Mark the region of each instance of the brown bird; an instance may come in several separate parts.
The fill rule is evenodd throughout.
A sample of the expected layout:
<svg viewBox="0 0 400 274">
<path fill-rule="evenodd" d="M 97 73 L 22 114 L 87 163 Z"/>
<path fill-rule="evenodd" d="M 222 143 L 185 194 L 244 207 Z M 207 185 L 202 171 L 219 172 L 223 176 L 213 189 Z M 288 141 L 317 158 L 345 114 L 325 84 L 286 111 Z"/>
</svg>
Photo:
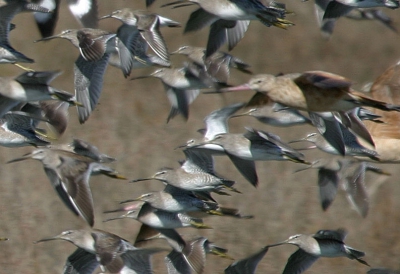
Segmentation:
<svg viewBox="0 0 400 274">
<path fill-rule="evenodd" d="M 149 249 L 143 249 L 137 248 L 123 238 L 111 233 L 96 229 L 91 230 L 67 230 L 56 236 L 39 240 L 35 243 L 54 240 L 63 240 L 71 242 L 79 248 L 69 256 L 65 265 L 63 273 L 93 273 L 96 268 L 100 267 L 102 272 L 113 273 L 140 273 L 149 274 L 153 273 L 151 263 L 151 256 L 155 253 L 162 251 L 162 249 L 153 248 Z"/>
<path fill-rule="evenodd" d="M 64 203 L 75 215 L 79 216 L 87 222 L 90 226 L 94 226 L 94 220 L 93 199 L 89 183 L 90 176 L 92 173 L 96 174 L 100 173 L 115 178 L 124 178 L 117 174 L 114 170 L 94 160 L 93 158 L 65 150 L 60 149 L 40 148 L 33 151 L 19 158 L 8 161 L 10 163 L 30 159 L 35 159 L 42 162 L 45 172 L 54 188 Z"/>
<path fill-rule="evenodd" d="M 266 95 L 272 100 L 276 102 L 296 109 L 315 112 L 338 111 L 347 111 L 359 106 L 365 106 L 372 107 L 387 111 L 400 111 L 400 106 L 387 103 L 369 98 L 351 88 L 351 81 L 341 76 L 322 71 L 309 71 L 302 73 L 296 73 L 277 76 L 266 74 L 262 74 L 252 77 L 248 83 L 234 87 L 222 89 L 219 91 L 230 91 L 251 89 L 264 94 L 265 96 L 256 95 L 261 100 L 265 100 Z"/>
<path fill-rule="evenodd" d="M 374 110 L 375 114 L 383 116 L 380 118 L 385 123 L 375 123 L 368 121 L 366 122 L 366 126 L 370 133 L 375 145 L 375 149 L 379 156 L 378 155 L 379 162 L 392 163 L 396 163 L 400 162 L 400 128 L 399 124 L 400 118 L 400 114 L 393 112 L 385 112 L 378 110 Z M 399 62 L 389 68 L 381 75 L 377 78 L 371 87 L 370 93 L 372 98 L 378 98 L 392 104 L 400 104 L 400 62 Z"/>
</svg>

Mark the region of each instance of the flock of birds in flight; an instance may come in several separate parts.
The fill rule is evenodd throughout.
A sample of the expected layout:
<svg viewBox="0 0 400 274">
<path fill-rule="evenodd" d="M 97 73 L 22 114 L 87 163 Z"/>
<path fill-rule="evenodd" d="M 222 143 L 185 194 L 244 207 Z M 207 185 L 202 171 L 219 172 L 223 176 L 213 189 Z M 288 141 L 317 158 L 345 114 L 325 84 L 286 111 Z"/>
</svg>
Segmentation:
<svg viewBox="0 0 400 274">
<path fill-rule="evenodd" d="M 174 8 L 190 5 L 199 6 L 190 15 L 184 29 L 185 33 L 211 27 L 206 48 L 184 46 L 170 53 L 161 33 L 161 27 L 180 27 L 181 23 L 151 12 L 124 8 L 99 18 L 96 1 L 68 1 L 70 9 L 84 28 L 64 31 L 57 35 L 53 34 L 58 15 L 60 1 L 26 0 L 0 0 L 0 63 L 13 63 L 27 70 L 17 77 L 1 77 L 1 132 L 0 145 L 11 147 L 33 145 L 38 147 L 31 152 L 8 163 L 31 159 L 41 160 L 45 172 L 55 190 L 69 210 L 87 222 L 91 229 L 65 231 L 58 235 L 37 242 L 59 239 L 70 241 L 78 247 L 67 259 L 63 273 L 85 274 L 92 273 L 99 267 L 107 273 L 152 273 L 151 255 L 165 250 L 158 248 L 139 248 L 110 232 L 94 229 L 94 204 L 89 184 L 90 175 L 102 174 L 117 179 L 126 179 L 106 164 L 116 160 L 100 152 L 98 148 L 80 139 L 74 139 L 70 144 L 51 144 L 52 138 L 63 134 L 67 127 L 69 106 L 77 106 L 79 123 L 85 123 L 98 103 L 102 91 L 103 77 L 108 64 L 121 68 L 124 77 L 129 77 L 132 69 L 154 66 L 159 67 L 150 74 L 131 79 L 153 77 L 162 80 L 171 108 L 166 122 L 178 115 L 188 118 L 190 105 L 200 93 L 226 93 L 238 90 L 254 90 L 255 94 L 248 103 L 237 103 L 214 111 L 205 118 L 206 129 L 201 132 L 204 137 L 190 140 L 182 147 L 186 158 L 178 168 L 161 168 L 150 177 L 131 181 L 158 180 L 165 184 L 165 190 L 143 194 L 135 199 L 121 202 L 122 207 L 111 212 L 125 212 L 122 216 L 108 219 L 131 218 L 143 223 L 135 244 L 158 238 L 166 239 L 172 249 L 165 258 L 168 273 L 203 273 L 207 252 L 230 259 L 226 249 L 217 246 L 204 237 L 186 240 L 175 230 L 182 227 L 209 228 L 201 218 L 190 216 L 190 212 L 199 212 L 203 215 L 223 215 L 238 218 L 251 218 L 234 209 L 221 206 L 210 194 L 229 195 L 230 191 L 239 192 L 234 186 L 235 182 L 218 176 L 214 169 L 213 156 L 226 155 L 247 181 L 255 187 L 259 184 L 254 161 L 292 161 L 303 165 L 300 170 L 314 168 L 318 170 L 321 205 L 324 211 L 331 205 L 339 188 L 344 189 L 350 201 L 364 218 L 368 212 L 368 195 L 364 181 L 366 171 L 389 175 L 386 171 L 370 163 L 395 163 L 400 161 L 400 128 L 392 122 L 399 120 L 400 100 L 396 100 L 400 85 L 400 63 L 390 67 L 371 85 L 368 96 L 351 88 L 351 80 L 322 70 L 280 75 L 261 74 L 252 76 L 246 84 L 233 87 L 227 84 L 231 67 L 251 75 L 250 66 L 238 58 L 218 50 L 226 43 L 231 50 L 242 39 L 251 20 L 258 20 L 264 25 L 286 29 L 294 24 L 285 18 L 288 13 L 284 4 L 259 0 L 181 0 L 165 4 Z M 7 36 L 15 27 L 11 22 L 14 16 L 21 12 L 33 12 L 43 38 L 36 42 L 60 38 L 68 39 L 81 52 L 74 64 L 74 95 L 50 86 L 50 82 L 60 74 L 56 71 L 35 71 L 22 67 L 19 63 L 31 63 L 35 61 L 12 47 Z M 234 262 L 225 269 L 225 273 L 255 274 L 257 265 L 271 247 L 286 244 L 296 245 L 300 248 L 290 256 L 282 273 L 301 273 L 307 269 L 320 257 L 346 257 L 368 266 L 362 258 L 366 254 L 344 244 L 347 232 L 343 229 L 321 230 L 312 235 L 297 234 L 282 242 L 266 246 L 249 257 Z M 376 19 L 396 32 L 391 20 L 380 7 L 399 8 L 399 2 L 395 0 L 314 0 L 318 21 L 324 35 L 331 35 L 336 20 L 342 16 L 358 19 Z M 307 142 L 328 153 L 341 156 L 308 162 L 304 155 L 272 133 L 248 127 L 245 133 L 229 133 L 228 122 L 230 117 L 252 116 L 263 123 L 283 127 L 305 124 L 312 125 L 317 131 L 296 142 Z M 97 28 L 98 20 L 112 20 L 107 18 L 119 19 L 122 23 L 115 34 Z M 171 68 L 170 54 L 181 54 L 187 56 L 189 61 L 180 69 Z M 369 268 L 368 273 L 394 273 L 387 269 Z M 39 128 L 40 122 L 48 125 L 47 129 Z M 146 0 L 147 7 L 155 1 Z M 236 113 L 246 107 L 247 112 Z"/>
</svg>

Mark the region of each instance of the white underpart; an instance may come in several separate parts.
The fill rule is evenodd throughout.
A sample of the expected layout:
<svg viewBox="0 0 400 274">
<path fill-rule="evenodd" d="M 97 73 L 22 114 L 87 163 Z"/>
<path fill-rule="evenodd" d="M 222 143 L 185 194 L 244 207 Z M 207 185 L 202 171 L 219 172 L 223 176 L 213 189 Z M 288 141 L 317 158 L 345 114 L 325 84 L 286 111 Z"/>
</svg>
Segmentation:
<svg viewBox="0 0 400 274">
<path fill-rule="evenodd" d="M 52 15 L 53 14 L 48 13 L 36 12 L 34 14 L 35 18 L 39 23 L 43 23 L 47 22 Z M 56 7 L 56 4 L 54 0 L 43 0 L 39 5 L 50 10 L 50 11 L 54 11 Z"/>
<path fill-rule="evenodd" d="M 225 6 L 217 7 L 218 8 L 213 7 L 213 9 L 209 9 L 208 7 L 204 7 L 200 5 L 203 9 L 212 14 L 214 14 L 223 19 L 228 20 L 239 20 L 250 19 L 248 18 L 252 16 L 251 15 L 240 9 L 234 4 L 228 4 L 227 6 L 223 5 Z"/>
<path fill-rule="evenodd" d="M 88 0 L 78 0 L 75 4 L 71 4 L 70 3 L 69 8 L 74 15 L 76 17 L 81 18 L 85 15 L 91 10 L 92 6 L 92 1 Z"/>
<path fill-rule="evenodd" d="M 22 101 L 27 101 L 27 95 L 24 88 L 23 89 L 22 85 L 15 81 L 12 81 L 10 84 L 10 94 L 2 94 L 5 96 L 11 98 L 15 100 Z"/>
</svg>

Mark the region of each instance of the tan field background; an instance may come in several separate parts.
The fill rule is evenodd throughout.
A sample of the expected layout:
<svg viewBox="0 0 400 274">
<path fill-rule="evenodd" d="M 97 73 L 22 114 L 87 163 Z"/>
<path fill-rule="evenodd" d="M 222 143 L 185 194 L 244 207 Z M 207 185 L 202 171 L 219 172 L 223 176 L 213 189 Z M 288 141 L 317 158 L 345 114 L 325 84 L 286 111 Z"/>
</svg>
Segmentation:
<svg viewBox="0 0 400 274">
<path fill-rule="evenodd" d="M 215 229 L 207 230 L 182 229 L 180 233 L 205 236 L 220 246 L 229 249 L 229 254 L 237 259 L 248 256 L 265 245 L 281 241 L 293 234 L 302 233 L 310 234 L 322 229 L 347 228 L 349 233 L 345 243 L 367 253 L 365 260 L 373 267 L 383 266 L 395 269 L 400 268 L 400 191 L 398 166 L 394 165 L 383 166 L 393 174 L 389 178 L 368 174 L 367 183 L 376 190 L 370 199 L 370 211 L 367 218 L 362 218 L 351 207 L 341 190 L 328 212 L 323 212 L 319 204 L 316 170 L 293 174 L 301 165 L 283 162 L 257 162 L 260 185 L 256 190 L 238 173 L 229 160 L 219 156 L 215 170 L 225 177 L 237 181 L 237 188 L 244 194 L 234 194 L 230 197 L 214 196 L 222 205 L 239 208 L 245 214 L 255 215 L 250 221 L 224 217 L 209 217 L 204 221 Z M 199 134 L 195 131 L 203 126 L 203 119 L 209 112 L 232 103 L 247 101 L 253 93 L 245 91 L 222 96 L 201 94 L 190 108 L 190 118 L 186 123 L 180 116 L 165 124 L 170 107 L 161 83 L 154 79 L 128 81 L 117 68 L 109 67 L 105 75 L 103 92 L 98 106 L 84 125 L 79 125 L 75 109 L 70 108 L 70 121 L 67 132 L 58 142 L 68 142 L 75 138 L 83 139 L 97 145 L 104 152 L 119 159 L 113 166 L 129 179 L 148 177 L 162 166 L 178 167 L 178 160 L 183 159 L 183 152 L 173 149 Z M 250 64 L 255 73 L 285 73 L 312 70 L 325 70 L 353 79 L 356 89 L 371 81 L 400 58 L 400 36 L 377 22 L 367 21 L 360 22 L 342 18 L 338 22 L 333 36 L 328 40 L 322 38 L 315 21 L 313 1 L 287 1 L 287 8 L 295 13 L 287 18 L 297 24 L 286 31 L 272 27 L 268 28 L 257 22 L 253 22 L 245 36 L 232 53 Z M 0 273 L 61 273 L 66 259 L 75 248 L 71 243 L 57 241 L 37 244 L 32 243 L 42 238 L 52 236 L 68 229 L 87 228 L 86 224 L 70 212 L 62 203 L 51 186 L 40 163 L 32 160 L 8 165 L 6 161 L 29 152 L 32 148 L 0 149 L 0 190 L 0 236 L 9 237 L 9 241 L 0 243 Z M 39 36 L 31 14 L 19 14 L 13 22 L 18 26 L 10 35 L 11 45 L 36 61 L 31 67 L 37 70 L 62 70 L 63 74 L 51 84 L 55 87 L 73 92 L 73 64 L 79 53 L 67 40 L 55 40 L 45 43 L 33 43 Z M 160 182 L 145 182 L 134 184 L 99 176 L 90 178 L 94 198 L 96 218 L 95 228 L 107 230 L 133 242 L 140 224 L 132 219 L 102 223 L 107 217 L 102 211 L 116 208 L 121 200 L 136 197 L 145 192 L 163 189 Z M 253 118 L 237 118 L 230 121 L 230 132 L 243 132 L 245 126 L 266 130 L 280 135 L 284 141 L 297 139 L 314 130 L 307 126 L 288 129 L 273 128 L 259 123 Z M 306 273 L 366 273 L 368 267 L 344 258 L 321 258 Z M 282 246 L 270 250 L 259 265 L 257 273 L 281 273 L 290 254 L 297 249 L 293 246 Z M 205 46 L 209 30 L 183 36 L 182 29 L 162 29 L 170 52 L 185 44 Z M 144 10 L 144 1 L 99 0 L 99 14 L 104 15 L 124 6 Z M 165 2 L 158 0 L 150 9 L 184 24 L 193 8 L 171 9 L 158 7 Z M 79 27 L 63 0 L 56 32 Z M 231 261 L 208 255 L 205 273 L 222 273 Z M 11 65 L 1 65 L 1 76 L 16 76 L 23 71 Z M 165 273 L 163 253 L 154 257 L 154 273 Z M 120 23 L 112 18 L 100 22 L 100 27 L 114 32 Z M 240 84 L 248 80 L 249 76 L 233 71 L 230 84 Z M 306 158 L 311 161 L 325 155 L 319 152 L 306 152 Z M 395 20 L 395 26 L 400 28 L 398 11 L 386 11 Z M 179 67 L 185 58 L 172 56 L 173 65 Z M 148 74 L 152 69 L 132 71 L 132 76 Z M 166 246 L 160 239 L 148 246 Z"/>
</svg>

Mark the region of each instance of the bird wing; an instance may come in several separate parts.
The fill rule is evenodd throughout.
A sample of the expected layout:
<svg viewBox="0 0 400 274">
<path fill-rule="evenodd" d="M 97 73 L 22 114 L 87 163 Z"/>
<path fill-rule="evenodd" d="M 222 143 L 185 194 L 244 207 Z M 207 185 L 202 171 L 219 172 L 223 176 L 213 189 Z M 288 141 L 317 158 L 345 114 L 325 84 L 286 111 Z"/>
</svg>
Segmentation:
<svg viewBox="0 0 400 274">
<path fill-rule="evenodd" d="M 204 121 L 206 125 L 206 133 L 204 137 L 207 141 L 212 139 L 217 135 L 223 133 L 227 133 L 229 132 L 228 125 L 227 120 L 228 122 L 229 117 L 244 106 L 244 103 L 236 103 L 220 109 L 214 111 L 209 114 L 204 120 Z"/>
<path fill-rule="evenodd" d="M 183 151 L 186 157 L 185 161 L 181 167 L 183 169 L 187 172 L 190 173 L 205 172 L 209 173 L 214 174 L 214 161 L 212 155 L 203 152 L 199 150 L 193 149 L 185 149 Z"/>
<path fill-rule="evenodd" d="M 78 111 L 79 120 L 81 124 L 85 122 L 89 117 L 91 113 L 96 106 L 99 100 L 102 89 L 103 83 L 103 76 L 107 67 L 109 55 L 105 54 L 99 61 L 91 62 L 87 61 L 80 55 L 76 61 L 74 67 L 74 84 L 76 97 L 77 101 L 78 101 L 84 105 L 84 107 L 77 107 Z"/>
<path fill-rule="evenodd" d="M 96 255 L 88 252 L 83 249 L 79 248 L 68 257 L 62 273 L 65 274 L 92 274 L 94 271 L 99 265 L 98 261 L 96 259 Z"/>
<path fill-rule="evenodd" d="M 296 78 L 294 80 L 295 83 L 299 85 L 311 85 L 320 88 L 324 89 L 337 88 L 348 88 L 353 84 L 350 80 L 342 76 L 327 72 L 321 71 L 308 71 L 301 74 Z"/>
<path fill-rule="evenodd" d="M 319 257 L 314 256 L 307 253 L 301 249 L 299 249 L 291 255 L 288 260 L 284 270 L 282 274 L 298 274 L 302 273 L 310 267 Z"/>
<path fill-rule="evenodd" d="M 159 19 L 157 15 L 153 14 L 154 15 L 137 15 L 137 26 L 140 33 L 143 38 L 154 52 L 158 56 L 163 60 L 169 63 L 169 55 L 166 44 L 162 35 L 160 31 L 160 24 Z M 147 20 L 151 18 L 153 20 Z"/>
<path fill-rule="evenodd" d="M 319 194 L 322 207 L 324 211 L 327 210 L 335 198 L 337 193 L 339 178 L 338 172 L 337 171 L 326 168 L 320 168 L 318 171 L 318 178 Z"/>
<path fill-rule="evenodd" d="M 400 62 L 389 68 L 384 72 L 376 79 L 371 87 L 370 94 L 372 98 L 396 105 L 400 105 Z M 367 128 L 373 137 L 383 138 L 387 138 L 400 139 L 400 114 L 396 112 L 390 112 L 374 109 L 374 113 L 381 116 L 381 118 L 385 123 L 378 124 L 376 123 L 367 121 L 366 124 Z"/>
<path fill-rule="evenodd" d="M 258 264 L 262 259 L 268 251 L 268 247 L 264 247 L 257 252 L 251 255 L 250 256 L 240 260 L 233 263 L 225 269 L 224 273 L 227 274 L 254 274 Z"/>
</svg>

